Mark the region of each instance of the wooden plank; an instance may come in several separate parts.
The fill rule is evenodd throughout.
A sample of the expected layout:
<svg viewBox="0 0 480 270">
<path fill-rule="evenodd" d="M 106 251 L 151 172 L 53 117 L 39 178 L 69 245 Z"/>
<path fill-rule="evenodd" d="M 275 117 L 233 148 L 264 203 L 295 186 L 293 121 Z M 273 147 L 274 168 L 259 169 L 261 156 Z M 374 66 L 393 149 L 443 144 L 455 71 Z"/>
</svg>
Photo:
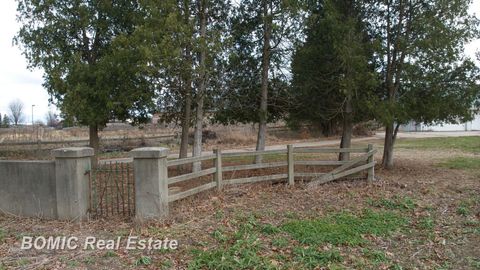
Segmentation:
<svg viewBox="0 0 480 270">
<path fill-rule="evenodd" d="M 277 175 L 272 175 L 260 176 L 244 178 L 239 178 L 227 180 L 224 181 L 225 184 L 239 184 L 252 183 L 264 181 L 274 180 L 288 178 L 288 175 L 286 174 L 275 174 Z"/>
<path fill-rule="evenodd" d="M 370 182 L 374 181 L 374 167 L 372 167 L 368 169 L 367 174 L 367 180 Z M 368 158 L 367 163 L 371 163 L 374 162 L 374 153 L 368 156 Z M 373 144 L 368 144 L 368 148 L 370 152 L 375 151 L 375 152 L 377 151 L 373 149 Z"/>
<path fill-rule="evenodd" d="M 341 178 L 361 171 L 375 166 L 376 162 L 372 162 L 346 171 L 335 174 L 329 173 L 323 176 L 319 179 L 318 180 L 314 180 L 307 185 L 310 188 L 316 187 L 321 184 Z"/>
<path fill-rule="evenodd" d="M 185 198 L 196 194 L 213 188 L 216 187 L 216 183 L 214 182 L 210 182 L 210 183 L 202 185 L 203 186 L 196 187 L 186 191 L 177 193 L 169 196 L 168 198 L 169 202 L 171 202 Z"/>
<path fill-rule="evenodd" d="M 343 171 L 347 169 L 352 167 L 357 164 L 368 160 L 370 156 L 371 156 L 376 153 L 376 150 L 372 150 L 366 154 L 351 160 L 339 167 L 330 172 L 331 174 L 335 174 Z"/>
<path fill-rule="evenodd" d="M 294 151 L 293 145 L 288 145 L 287 148 L 287 152 L 288 152 L 287 156 L 288 170 L 288 184 L 291 186 L 295 185 L 294 184 L 294 154 L 293 149 Z"/>
<path fill-rule="evenodd" d="M 213 159 L 217 156 L 215 155 L 206 155 L 208 156 L 192 157 L 180 159 L 170 160 L 167 161 L 167 166 L 169 167 L 171 166 L 182 165 L 196 162 L 201 161 Z"/>
<path fill-rule="evenodd" d="M 342 177 L 356 173 L 361 171 L 375 166 L 376 162 L 372 162 L 364 165 L 359 166 L 349 170 L 335 174 L 334 175 L 334 179 L 342 178 Z"/>
<path fill-rule="evenodd" d="M 206 169 L 201 171 L 192 173 L 184 174 L 179 176 L 173 177 L 168 179 L 168 184 L 172 184 L 177 183 L 183 181 L 189 180 L 195 178 L 201 177 L 206 175 L 211 174 L 216 172 L 216 168 L 214 167 L 212 168 Z"/>
<path fill-rule="evenodd" d="M 271 163 L 251 164 L 244 165 L 228 166 L 223 168 L 223 172 L 242 170 L 254 169 L 271 168 L 285 166 L 289 165 L 286 163 L 288 162 L 271 162 Z"/>
<path fill-rule="evenodd" d="M 287 152 L 286 148 L 281 150 L 269 150 L 259 151 L 241 152 L 223 153 L 223 157 L 244 157 L 260 155 L 275 154 L 286 154 Z"/>
<path fill-rule="evenodd" d="M 366 148 L 322 148 L 302 147 L 295 147 L 294 152 L 295 153 L 343 153 L 347 152 L 352 153 L 365 153 L 369 150 Z"/>
<path fill-rule="evenodd" d="M 304 160 L 300 161 L 295 161 L 295 165 L 302 165 L 319 166 L 334 166 L 346 164 L 349 161 L 326 161 L 308 160 Z"/>
</svg>

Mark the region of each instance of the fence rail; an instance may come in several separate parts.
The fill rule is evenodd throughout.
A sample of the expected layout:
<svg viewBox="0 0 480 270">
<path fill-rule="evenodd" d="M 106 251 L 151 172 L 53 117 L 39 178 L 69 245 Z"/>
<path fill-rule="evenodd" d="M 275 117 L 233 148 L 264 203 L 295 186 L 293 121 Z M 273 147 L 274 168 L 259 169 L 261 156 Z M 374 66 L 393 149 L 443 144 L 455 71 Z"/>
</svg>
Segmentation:
<svg viewBox="0 0 480 270">
<path fill-rule="evenodd" d="M 244 152 L 226 153 L 222 154 L 220 150 L 215 150 L 213 155 L 180 159 L 167 161 L 167 167 L 170 168 L 181 165 L 188 165 L 197 162 L 212 160 L 215 162 L 213 167 L 194 172 L 169 177 L 168 182 L 169 185 L 177 184 L 181 182 L 196 179 L 210 175 L 214 176 L 214 180 L 172 195 L 169 191 L 168 201 L 172 202 L 215 188 L 220 189 L 226 185 L 242 184 L 285 179 L 289 185 L 294 185 L 295 177 L 308 178 L 314 178 L 308 185 L 312 187 L 351 175 L 366 171 L 368 181 L 374 180 L 374 169 L 375 163 L 373 156 L 376 152 L 371 144 L 364 148 L 330 148 L 308 147 L 295 147 L 289 144 L 286 149 Z M 234 157 L 242 158 L 246 157 L 265 156 L 269 155 L 277 155 L 281 156 L 285 155 L 285 161 L 278 161 L 261 163 L 233 165 L 223 166 L 222 159 L 228 159 Z M 297 160 L 294 158 L 307 154 L 328 154 L 331 153 L 354 153 L 362 155 L 345 161 L 333 160 L 323 160 L 319 158 L 311 160 Z M 239 176 L 235 178 L 232 177 L 237 171 L 267 169 L 273 168 L 286 168 L 287 173 L 276 173 L 265 175 L 243 177 Z M 326 172 L 308 172 L 296 171 L 295 166 L 311 166 L 316 167 L 321 166 L 326 167 L 339 166 Z M 224 180 L 223 173 L 231 173 L 231 178 Z"/>
</svg>

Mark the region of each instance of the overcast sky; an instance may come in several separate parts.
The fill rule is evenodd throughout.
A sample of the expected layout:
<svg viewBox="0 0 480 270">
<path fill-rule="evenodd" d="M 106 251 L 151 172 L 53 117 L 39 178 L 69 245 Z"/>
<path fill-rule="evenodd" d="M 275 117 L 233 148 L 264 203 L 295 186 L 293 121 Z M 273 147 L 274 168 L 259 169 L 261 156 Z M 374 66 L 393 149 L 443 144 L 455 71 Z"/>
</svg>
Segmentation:
<svg viewBox="0 0 480 270">
<path fill-rule="evenodd" d="M 56 110 L 54 106 L 49 106 L 47 91 L 42 86 L 42 72 L 38 70 L 32 71 L 27 69 L 26 60 L 17 47 L 12 45 L 12 39 L 18 30 L 20 25 L 16 22 L 16 1 L 12 0 L 0 0 L 0 98 L 0 112 L 3 116 L 8 110 L 8 104 L 13 100 L 18 98 L 23 101 L 25 108 L 25 120 L 30 124 L 32 115 L 32 105 L 35 105 L 33 111 L 34 121 L 40 120 L 44 121 L 46 112 L 50 109 Z M 480 40 L 476 40 L 466 48 L 466 53 L 473 57 L 476 51 L 480 49 Z M 480 0 L 475 0 L 470 12 L 480 15 Z"/>
</svg>

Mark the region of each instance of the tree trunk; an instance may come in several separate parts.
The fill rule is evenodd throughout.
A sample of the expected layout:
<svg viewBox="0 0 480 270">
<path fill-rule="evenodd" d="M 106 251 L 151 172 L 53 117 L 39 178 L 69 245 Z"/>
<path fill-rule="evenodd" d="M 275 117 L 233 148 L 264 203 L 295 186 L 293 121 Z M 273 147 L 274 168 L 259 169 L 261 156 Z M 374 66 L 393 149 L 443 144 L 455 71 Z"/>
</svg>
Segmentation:
<svg viewBox="0 0 480 270">
<path fill-rule="evenodd" d="M 206 15 L 206 0 L 199 0 L 200 30 L 201 45 L 199 65 L 200 72 L 199 73 L 199 88 L 197 93 L 196 102 L 196 117 L 194 137 L 193 156 L 201 156 L 202 150 L 202 140 L 203 120 L 204 114 L 203 110 L 204 102 L 204 97 L 206 90 L 206 49 L 206 22 L 207 24 Z M 193 172 L 201 170 L 201 162 L 195 162 L 193 165 Z"/>
<path fill-rule="evenodd" d="M 98 125 L 96 124 L 93 124 L 89 125 L 89 146 L 94 149 L 94 155 L 91 159 L 92 163 L 92 167 L 95 168 L 97 167 L 98 161 L 99 150 L 100 148 L 99 144 Z"/>
<path fill-rule="evenodd" d="M 348 97 L 345 104 L 345 111 L 343 119 L 342 137 L 341 140 L 340 148 L 350 148 L 351 146 L 351 142 L 353 130 L 353 111 L 351 101 L 351 97 Z M 339 160 L 344 161 L 346 161 L 350 159 L 350 153 L 344 152 L 346 153 L 340 153 L 339 156 Z"/>
<path fill-rule="evenodd" d="M 180 147 L 179 158 L 186 158 L 188 155 L 188 151 L 189 131 L 191 119 L 191 114 L 192 98 L 191 94 L 192 90 L 191 83 L 192 85 L 191 79 L 191 75 L 187 73 L 184 83 L 184 92 L 185 98 L 183 114 L 182 121 L 181 142 Z M 190 50 L 188 47 L 186 50 L 186 59 L 191 59 Z"/>
<path fill-rule="evenodd" d="M 270 46 L 271 36 L 271 29 L 272 19 L 269 13 L 267 0 L 262 0 L 263 10 L 263 16 L 264 20 L 263 25 L 263 38 L 262 61 L 262 66 L 261 89 L 261 96 L 259 112 L 259 126 L 256 149 L 257 151 L 261 151 L 265 150 L 266 138 L 267 127 L 268 111 L 268 86 L 269 74 L 270 56 L 271 50 Z M 257 154 L 256 159 L 256 163 L 262 163 L 262 156 Z"/>
<path fill-rule="evenodd" d="M 385 169 L 389 169 L 393 168 L 393 157 L 394 137 L 394 123 L 390 123 L 385 126 L 385 132 L 384 149 L 382 161 L 383 166 Z"/>
</svg>

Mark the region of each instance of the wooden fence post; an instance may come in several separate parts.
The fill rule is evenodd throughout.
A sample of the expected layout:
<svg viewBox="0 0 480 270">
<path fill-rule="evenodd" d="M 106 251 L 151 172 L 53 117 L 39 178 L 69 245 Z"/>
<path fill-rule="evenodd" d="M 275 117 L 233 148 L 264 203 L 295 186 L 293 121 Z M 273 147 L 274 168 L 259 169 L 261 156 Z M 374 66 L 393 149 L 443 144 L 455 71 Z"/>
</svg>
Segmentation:
<svg viewBox="0 0 480 270">
<path fill-rule="evenodd" d="M 215 175 L 215 179 L 217 187 L 217 190 L 221 190 L 222 188 L 222 177 L 223 179 L 222 170 L 222 163 L 221 150 L 219 149 L 214 149 L 214 153 L 216 154 L 215 163 L 216 170 Z"/>
<path fill-rule="evenodd" d="M 374 181 L 374 166 L 372 166 L 372 167 L 368 169 L 367 174 L 367 180 L 370 182 Z M 367 164 L 374 162 L 374 156 L 373 152 L 369 158 L 368 156 Z M 370 153 L 373 149 L 373 144 L 368 144 L 368 153 Z"/>
<path fill-rule="evenodd" d="M 288 184 L 291 186 L 295 185 L 294 184 L 294 149 L 293 145 L 289 144 L 291 145 L 287 145 L 287 154 L 288 172 Z"/>
</svg>

